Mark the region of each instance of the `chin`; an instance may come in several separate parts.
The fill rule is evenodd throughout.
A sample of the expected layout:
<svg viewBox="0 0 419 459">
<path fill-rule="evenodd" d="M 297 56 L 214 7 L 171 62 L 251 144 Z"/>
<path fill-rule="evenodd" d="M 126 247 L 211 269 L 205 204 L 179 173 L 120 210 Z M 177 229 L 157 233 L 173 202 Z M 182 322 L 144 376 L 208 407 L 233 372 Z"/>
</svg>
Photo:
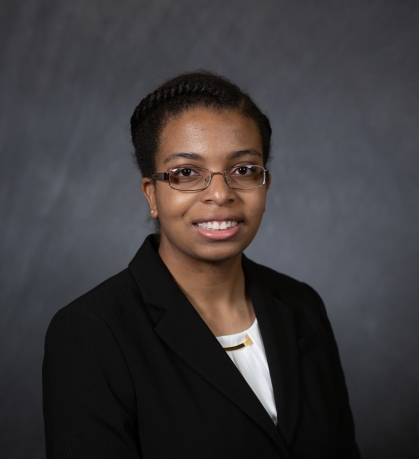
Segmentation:
<svg viewBox="0 0 419 459">
<path fill-rule="evenodd" d="M 229 260 L 233 259 L 241 255 L 250 243 L 246 245 L 238 247 L 231 247 L 227 247 L 227 243 L 224 247 L 214 247 L 215 244 L 211 244 L 211 246 L 206 249 L 197 251 L 193 256 L 198 260 L 213 263 L 223 262 Z"/>
</svg>

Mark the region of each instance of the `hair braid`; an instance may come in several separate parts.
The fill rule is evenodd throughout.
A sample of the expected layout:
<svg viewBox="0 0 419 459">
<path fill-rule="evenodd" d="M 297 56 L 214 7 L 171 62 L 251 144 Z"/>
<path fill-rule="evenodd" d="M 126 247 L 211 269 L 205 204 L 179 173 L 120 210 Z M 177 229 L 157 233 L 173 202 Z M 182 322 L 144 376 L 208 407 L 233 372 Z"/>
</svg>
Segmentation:
<svg viewBox="0 0 419 459">
<path fill-rule="evenodd" d="M 184 111 L 198 106 L 210 108 L 223 108 L 237 111 L 254 120 L 259 129 L 262 141 L 264 161 L 265 165 L 269 159 L 270 149 L 271 128 L 268 118 L 260 110 L 248 95 L 243 92 L 234 84 L 221 76 L 205 71 L 194 72 L 182 74 L 168 81 L 144 98 L 136 108 L 131 118 L 131 130 L 132 140 L 135 150 L 135 159 L 144 177 L 151 176 L 155 171 L 155 158 L 158 148 L 158 140 L 168 118 Z"/>
</svg>

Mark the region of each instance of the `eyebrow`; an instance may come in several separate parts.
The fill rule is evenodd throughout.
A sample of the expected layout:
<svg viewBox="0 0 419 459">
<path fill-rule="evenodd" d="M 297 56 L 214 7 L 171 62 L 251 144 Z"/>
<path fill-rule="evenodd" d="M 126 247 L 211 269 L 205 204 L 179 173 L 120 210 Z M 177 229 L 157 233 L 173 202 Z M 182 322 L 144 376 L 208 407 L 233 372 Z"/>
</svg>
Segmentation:
<svg viewBox="0 0 419 459">
<path fill-rule="evenodd" d="M 175 153 L 169 156 L 164 160 L 164 164 L 166 164 L 181 158 L 194 160 L 199 161 L 204 161 L 205 158 L 201 155 L 197 153 L 189 152 L 178 152 L 180 153 Z M 250 156 L 248 155 L 262 157 L 262 154 L 256 150 L 252 149 L 244 149 L 246 150 L 233 151 L 227 155 L 227 159 L 236 159 L 245 156 Z"/>
<path fill-rule="evenodd" d="M 174 161 L 180 158 L 190 159 L 199 161 L 203 161 L 204 160 L 203 156 L 197 153 L 179 152 L 181 153 L 175 153 L 169 156 L 164 160 L 164 164 Z"/>
<path fill-rule="evenodd" d="M 227 155 L 227 159 L 235 159 L 239 158 L 243 156 L 250 156 L 248 155 L 262 157 L 262 154 L 256 150 L 252 149 L 244 149 L 246 150 L 241 150 L 233 152 Z"/>
</svg>

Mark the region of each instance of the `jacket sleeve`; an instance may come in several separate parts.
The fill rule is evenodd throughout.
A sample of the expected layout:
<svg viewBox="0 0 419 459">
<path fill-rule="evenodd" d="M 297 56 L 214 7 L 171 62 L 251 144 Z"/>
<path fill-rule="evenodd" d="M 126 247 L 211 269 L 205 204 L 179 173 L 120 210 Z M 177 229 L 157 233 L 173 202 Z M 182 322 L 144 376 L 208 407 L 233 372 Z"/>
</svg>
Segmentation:
<svg viewBox="0 0 419 459">
<path fill-rule="evenodd" d="M 349 398 L 344 375 L 334 334 L 323 302 L 321 298 L 316 291 L 309 286 L 307 286 L 312 292 L 315 295 L 320 312 L 326 339 L 331 353 L 331 360 L 335 377 L 336 391 L 338 395 L 339 425 L 338 452 L 336 459 L 362 459 L 355 439 L 355 430 L 353 417 L 349 402 Z"/>
<path fill-rule="evenodd" d="M 53 319 L 46 334 L 43 368 L 43 401 L 47 459 L 89 459 L 93 458 L 110 459 L 137 459 L 142 458 L 138 441 L 135 393 L 129 371 L 120 348 L 110 328 L 100 317 L 87 309 L 70 305 L 58 312 Z"/>
</svg>

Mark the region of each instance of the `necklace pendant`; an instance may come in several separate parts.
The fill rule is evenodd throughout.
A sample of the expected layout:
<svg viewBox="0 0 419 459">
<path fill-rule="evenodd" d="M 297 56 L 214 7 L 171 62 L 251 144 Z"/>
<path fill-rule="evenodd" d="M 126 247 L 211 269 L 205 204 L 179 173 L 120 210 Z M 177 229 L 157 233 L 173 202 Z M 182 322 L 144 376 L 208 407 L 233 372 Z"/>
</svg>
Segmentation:
<svg viewBox="0 0 419 459">
<path fill-rule="evenodd" d="M 247 338 L 244 342 L 234 346 L 223 346 L 223 349 L 227 352 L 236 350 L 241 349 L 252 344 L 253 344 L 253 342 L 250 337 L 247 337 Z"/>
</svg>

